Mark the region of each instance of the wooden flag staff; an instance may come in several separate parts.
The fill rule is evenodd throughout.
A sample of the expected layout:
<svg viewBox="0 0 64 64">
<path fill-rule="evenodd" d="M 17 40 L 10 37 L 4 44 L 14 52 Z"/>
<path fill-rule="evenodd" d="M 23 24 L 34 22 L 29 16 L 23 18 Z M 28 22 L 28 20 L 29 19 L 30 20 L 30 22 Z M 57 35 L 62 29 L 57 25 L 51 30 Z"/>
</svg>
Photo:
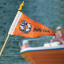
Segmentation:
<svg viewBox="0 0 64 64">
<path fill-rule="evenodd" d="M 2 53 L 7 42 L 10 35 L 9 33 L 6 39 L 2 48 L 0 52 L 0 57 Z M 22 11 L 22 9 L 24 5 L 24 1 L 23 1 L 18 10 L 18 11 Z"/>
<path fill-rule="evenodd" d="M 8 35 L 2 48 L 0 52 L 0 57 L 2 53 L 7 42 L 10 35 L 9 33 Z"/>
</svg>

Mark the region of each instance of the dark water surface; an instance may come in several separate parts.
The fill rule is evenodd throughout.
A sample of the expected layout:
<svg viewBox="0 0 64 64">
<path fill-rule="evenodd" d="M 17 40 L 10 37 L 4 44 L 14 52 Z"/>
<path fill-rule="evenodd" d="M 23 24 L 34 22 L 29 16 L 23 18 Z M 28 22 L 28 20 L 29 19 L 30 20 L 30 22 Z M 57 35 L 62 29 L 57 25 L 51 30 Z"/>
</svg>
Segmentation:
<svg viewBox="0 0 64 64">
<path fill-rule="evenodd" d="M 24 0 L 25 4 L 24 3 L 23 13 L 25 14 L 32 19 L 44 25 L 50 27 L 55 33 L 55 28 L 60 25 L 61 26 L 64 28 L 64 0 Z M 18 9 L 20 4 L 21 4 L 23 0 L 0 0 L 0 49 L 2 48 L 2 44 L 3 45 L 8 33 L 8 29 L 9 31 L 10 25 L 11 25 L 14 18 L 18 10 L 16 9 Z M 18 42 L 19 42 L 24 39 L 26 39 L 26 38 L 18 36 L 10 36 L 10 38 L 9 38 L 4 50 L 2 56 L 0 58 L 0 64 L 30 64 L 25 60 L 23 59 L 19 53 L 20 49 L 19 44 L 18 46 Z M 37 45 L 42 46 L 42 44 L 43 44 L 41 40 L 39 42 L 39 40 L 37 41 L 32 41 L 29 43 L 31 47 L 32 46 L 39 46 Z M 43 38 L 51 38 L 48 36 L 46 37 L 40 37 Z"/>
</svg>

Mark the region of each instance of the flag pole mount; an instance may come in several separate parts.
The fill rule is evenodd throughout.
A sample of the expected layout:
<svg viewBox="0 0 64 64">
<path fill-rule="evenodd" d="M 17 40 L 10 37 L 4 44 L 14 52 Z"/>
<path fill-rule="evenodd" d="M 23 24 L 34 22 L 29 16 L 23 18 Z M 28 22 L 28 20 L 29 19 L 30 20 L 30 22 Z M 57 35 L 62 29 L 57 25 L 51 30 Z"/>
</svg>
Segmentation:
<svg viewBox="0 0 64 64">
<path fill-rule="evenodd" d="M 18 10 L 18 11 L 22 11 L 22 9 L 24 5 L 24 1 L 23 1 Z"/>
</svg>

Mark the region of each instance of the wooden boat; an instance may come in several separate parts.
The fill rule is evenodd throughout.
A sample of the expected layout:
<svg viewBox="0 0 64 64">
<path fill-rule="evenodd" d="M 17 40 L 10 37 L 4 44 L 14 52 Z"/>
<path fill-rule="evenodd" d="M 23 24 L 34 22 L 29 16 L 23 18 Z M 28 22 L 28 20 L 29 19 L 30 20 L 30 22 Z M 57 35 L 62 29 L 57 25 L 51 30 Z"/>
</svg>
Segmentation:
<svg viewBox="0 0 64 64">
<path fill-rule="evenodd" d="M 20 51 L 21 56 L 27 60 L 29 62 L 31 63 L 29 64 L 64 64 L 64 45 L 59 45 L 57 46 L 44 47 L 34 47 L 32 48 L 30 47 Z"/>
</svg>

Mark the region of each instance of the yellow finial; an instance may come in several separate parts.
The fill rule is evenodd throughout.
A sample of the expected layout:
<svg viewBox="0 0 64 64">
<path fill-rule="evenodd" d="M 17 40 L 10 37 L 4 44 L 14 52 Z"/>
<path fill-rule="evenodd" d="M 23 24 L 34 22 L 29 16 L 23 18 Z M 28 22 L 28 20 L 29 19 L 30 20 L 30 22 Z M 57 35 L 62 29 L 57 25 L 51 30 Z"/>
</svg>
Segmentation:
<svg viewBox="0 0 64 64">
<path fill-rule="evenodd" d="M 24 1 L 23 1 L 18 10 L 18 11 L 22 11 L 22 9 L 24 5 Z"/>
</svg>

